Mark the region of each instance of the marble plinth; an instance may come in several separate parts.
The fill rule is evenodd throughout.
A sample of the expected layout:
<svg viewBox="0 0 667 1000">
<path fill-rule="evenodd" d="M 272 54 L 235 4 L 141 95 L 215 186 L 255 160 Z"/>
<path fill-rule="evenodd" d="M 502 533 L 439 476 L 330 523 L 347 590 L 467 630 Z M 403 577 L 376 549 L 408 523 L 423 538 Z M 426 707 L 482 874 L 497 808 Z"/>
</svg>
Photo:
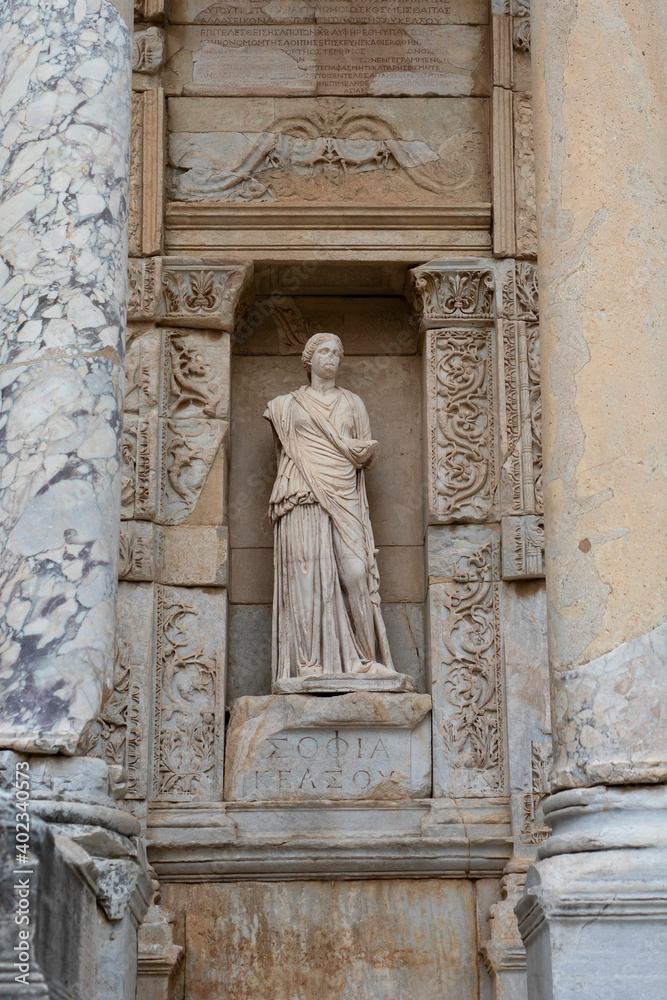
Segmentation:
<svg viewBox="0 0 667 1000">
<path fill-rule="evenodd" d="M 415 691 L 414 679 L 408 675 L 399 673 L 390 676 L 374 675 L 335 674 L 292 678 L 274 681 L 273 694 L 339 694 L 359 692 L 406 693 Z"/>
<path fill-rule="evenodd" d="M 225 787 L 225 799 L 237 801 L 300 801 L 357 799 L 396 800 L 428 797 L 431 787 L 430 699 L 429 695 L 358 692 L 329 698 L 289 695 L 239 698 L 234 704 L 227 737 Z"/>
</svg>

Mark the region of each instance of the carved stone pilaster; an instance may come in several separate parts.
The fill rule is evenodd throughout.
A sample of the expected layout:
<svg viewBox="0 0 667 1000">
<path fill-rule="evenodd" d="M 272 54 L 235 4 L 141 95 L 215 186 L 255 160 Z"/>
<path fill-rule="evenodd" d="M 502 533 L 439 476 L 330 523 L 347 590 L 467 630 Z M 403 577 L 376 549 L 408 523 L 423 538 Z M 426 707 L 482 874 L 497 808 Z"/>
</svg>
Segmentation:
<svg viewBox="0 0 667 1000">
<path fill-rule="evenodd" d="M 154 89 L 132 94 L 132 116 L 130 154 L 129 251 L 131 257 L 149 256 L 161 253 L 163 248 L 164 228 L 165 101 L 163 88 Z M 134 59 L 136 65 L 138 50 L 143 53 L 143 62 L 151 50 L 149 34 L 161 30 L 156 28 L 150 28 L 144 33 L 134 34 Z"/>
<path fill-rule="evenodd" d="M 428 599 L 430 680 L 433 704 L 434 796 L 483 796 L 503 794 L 506 788 L 500 626 L 499 547 L 496 530 L 481 526 L 468 525 L 458 527 L 455 533 L 445 527 L 428 529 L 429 594 Z"/>
<path fill-rule="evenodd" d="M 502 460 L 500 492 L 503 511 L 512 514 L 543 514 L 542 461 L 542 421 L 537 276 L 537 266 L 531 262 L 511 261 L 503 286 L 502 313 L 498 325 L 498 351 L 499 395 L 501 399 L 499 436 Z"/>
<path fill-rule="evenodd" d="M 480 950 L 485 965 L 494 982 L 495 989 L 494 994 L 496 1000 L 527 1000 L 526 954 L 514 909 L 522 894 L 526 877 L 525 870 L 521 872 L 512 872 L 504 875 L 501 882 L 502 900 L 490 907 L 490 938 L 482 943 Z"/>
<path fill-rule="evenodd" d="M 437 261 L 411 271 L 408 290 L 426 336 L 425 344 L 428 476 L 428 515 L 431 523 L 486 520 L 492 508 L 497 477 L 494 426 L 494 383 L 493 374 L 495 278 L 492 270 L 483 267 L 459 266 Z"/>
<path fill-rule="evenodd" d="M 503 579 L 510 580 L 544 578 L 544 525 L 542 516 L 526 515 L 515 517 L 503 517 L 501 522 L 502 542 L 502 563 Z"/>
</svg>

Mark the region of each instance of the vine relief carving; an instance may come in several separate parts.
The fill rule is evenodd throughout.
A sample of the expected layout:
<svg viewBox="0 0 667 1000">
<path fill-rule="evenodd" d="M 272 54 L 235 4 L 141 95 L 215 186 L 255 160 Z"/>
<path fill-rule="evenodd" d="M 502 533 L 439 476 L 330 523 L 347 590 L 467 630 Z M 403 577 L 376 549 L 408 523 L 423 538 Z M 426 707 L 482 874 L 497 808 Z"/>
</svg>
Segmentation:
<svg viewBox="0 0 667 1000">
<path fill-rule="evenodd" d="M 530 14 L 530 0 L 506 0 L 505 9 L 506 14 L 512 15 L 513 19 L 513 45 L 515 49 L 530 53 L 531 49 Z"/>
<path fill-rule="evenodd" d="M 194 647 L 188 621 L 198 616 L 198 611 L 177 592 L 161 586 L 157 588 L 157 651 L 156 664 L 154 790 L 156 797 L 164 799 L 215 798 L 218 781 L 216 769 L 219 717 L 218 693 L 223 668 L 220 653 L 206 654 L 203 643 Z"/>
<path fill-rule="evenodd" d="M 491 507 L 495 482 L 491 356 L 491 329 L 471 328 L 431 332 L 430 337 L 428 368 L 430 472 L 429 483 L 431 514 L 441 521 L 479 521 L 484 519 Z"/>
<path fill-rule="evenodd" d="M 443 794 L 486 794 L 502 791 L 505 785 L 502 716 L 500 641 L 499 630 L 499 584 L 493 581 L 495 557 L 490 541 L 457 561 L 452 581 L 432 587 L 439 611 L 438 622 L 440 673 L 436 681 L 434 701 L 437 729 L 447 772 Z"/>
<path fill-rule="evenodd" d="M 504 475 L 508 483 L 510 510 L 516 514 L 539 514 L 543 513 L 541 384 L 537 279 L 537 265 L 527 262 L 515 262 L 513 271 L 503 291 L 503 356 L 507 438 Z"/>
</svg>

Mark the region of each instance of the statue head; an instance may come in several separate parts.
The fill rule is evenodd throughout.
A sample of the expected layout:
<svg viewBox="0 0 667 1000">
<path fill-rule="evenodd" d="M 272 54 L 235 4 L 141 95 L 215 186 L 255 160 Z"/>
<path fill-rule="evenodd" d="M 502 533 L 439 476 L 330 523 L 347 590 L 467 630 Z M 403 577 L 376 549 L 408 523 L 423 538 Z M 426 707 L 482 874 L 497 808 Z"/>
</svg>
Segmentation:
<svg viewBox="0 0 667 1000">
<path fill-rule="evenodd" d="M 313 362 L 317 369 L 316 373 L 326 378 L 335 378 L 341 360 L 344 354 L 342 342 L 336 334 L 322 332 L 310 337 L 306 344 L 302 354 L 302 363 L 307 372 L 310 380 Z"/>
</svg>

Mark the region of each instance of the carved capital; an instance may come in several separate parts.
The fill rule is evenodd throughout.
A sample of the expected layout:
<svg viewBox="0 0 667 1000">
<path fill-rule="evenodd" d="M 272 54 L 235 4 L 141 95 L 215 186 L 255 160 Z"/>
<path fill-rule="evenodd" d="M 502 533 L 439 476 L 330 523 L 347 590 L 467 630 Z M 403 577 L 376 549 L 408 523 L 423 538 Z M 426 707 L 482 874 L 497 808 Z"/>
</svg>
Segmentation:
<svg viewBox="0 0 667 1000">
<path fill-rule="evenodd" d="M 171 325 L 223 330 L 232 334 L 234 330 L 237 313 L 247 305 L 249 288 L 252 275 L 252 264 L 244 261 L 212 265 L 183 261 L 178 263 L 166 258 L 163 263 L 162 318 Z"/>
<path fill-rule="evenodd" d="M 491 270 L 452 265 L 447 262 L 435 261 L 409 272 L 406 294 L 420 317 L 422 331 L 431 330 L 451 321 L 459 324 L 463 321 L 492 325 L 494 321 L 495 276 Z"/>
</svg>

